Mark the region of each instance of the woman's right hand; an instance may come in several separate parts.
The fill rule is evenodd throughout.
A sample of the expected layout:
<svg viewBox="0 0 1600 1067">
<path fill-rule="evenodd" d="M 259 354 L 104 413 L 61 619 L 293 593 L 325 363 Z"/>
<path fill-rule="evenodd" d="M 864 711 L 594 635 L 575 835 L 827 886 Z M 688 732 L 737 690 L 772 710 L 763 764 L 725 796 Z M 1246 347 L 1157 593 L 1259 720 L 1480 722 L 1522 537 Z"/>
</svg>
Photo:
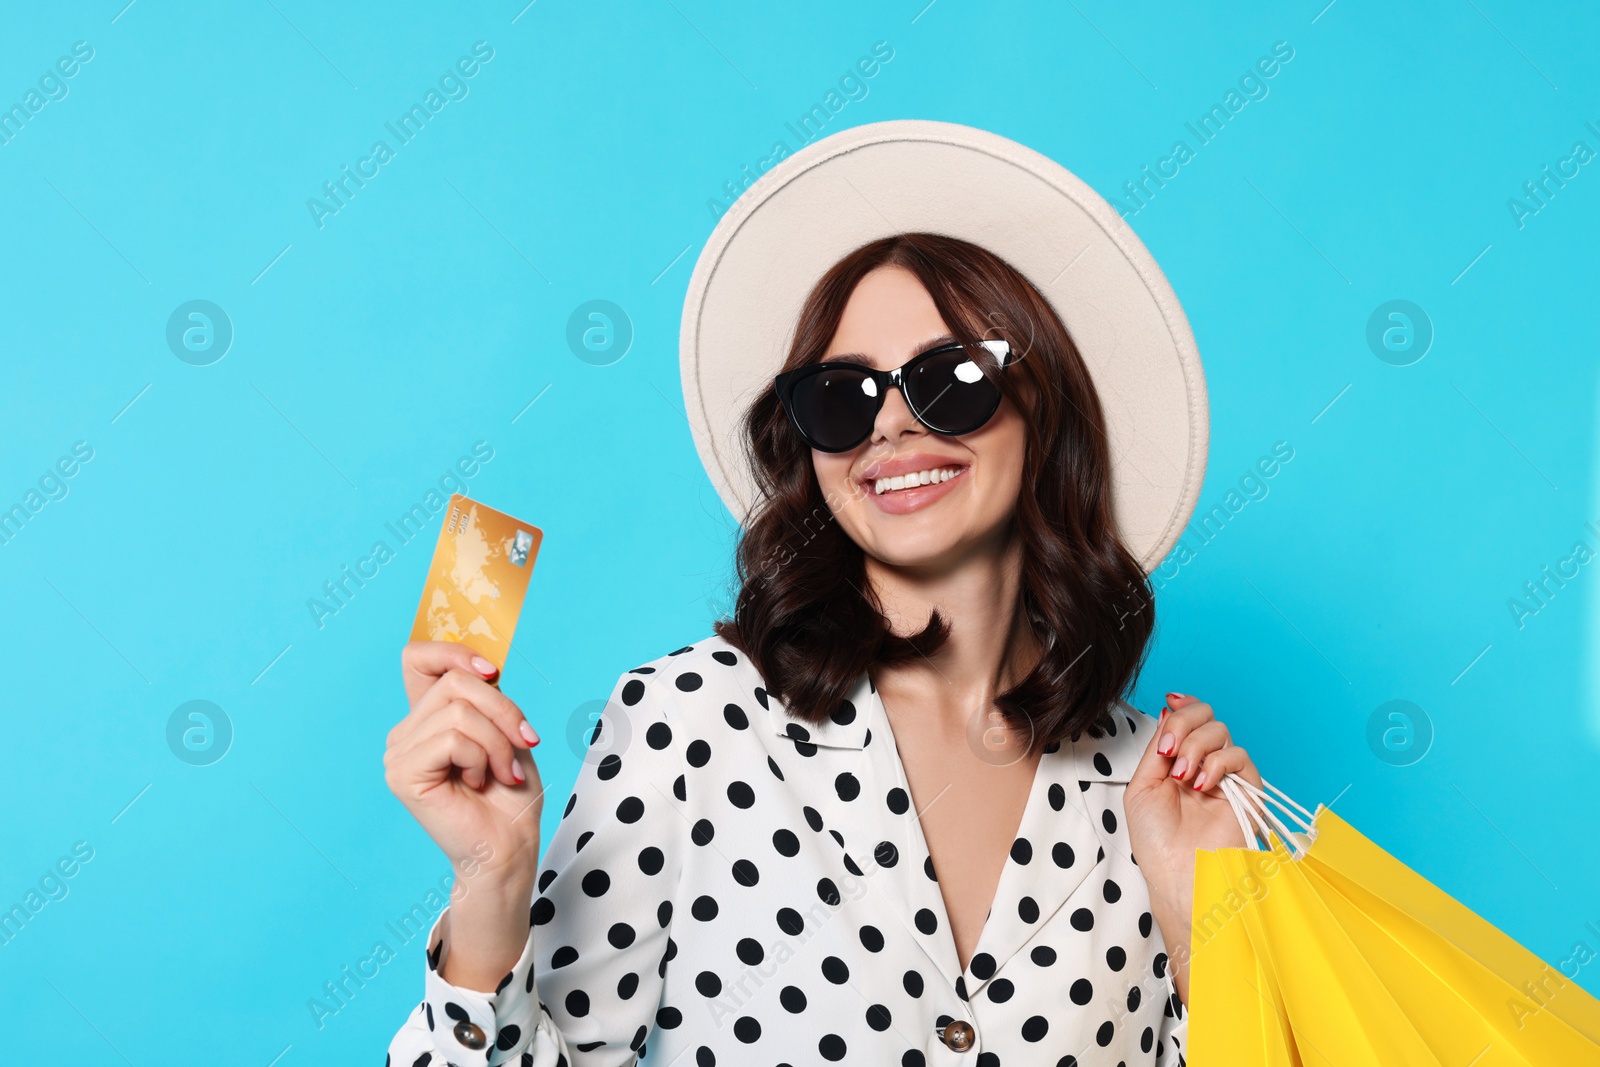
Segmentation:
<svg viewBox="0 0 1600 1067">
<path fill-rule="evenodd" d="M 543 789 L 536 765 L 524 752 L 539 740 L 517 705 L 490 683 L 498 671 L 464 644 L 447 641 L 413 641 L 402 650 L 402 674 L 411 712 L 389 732 L 384 760 L 386 783 L 460 872 L 453 890 L 448 982 L 490 991 L 520 955 L 528 927 L 528 909 L 537 868 Z"/>
</svg>

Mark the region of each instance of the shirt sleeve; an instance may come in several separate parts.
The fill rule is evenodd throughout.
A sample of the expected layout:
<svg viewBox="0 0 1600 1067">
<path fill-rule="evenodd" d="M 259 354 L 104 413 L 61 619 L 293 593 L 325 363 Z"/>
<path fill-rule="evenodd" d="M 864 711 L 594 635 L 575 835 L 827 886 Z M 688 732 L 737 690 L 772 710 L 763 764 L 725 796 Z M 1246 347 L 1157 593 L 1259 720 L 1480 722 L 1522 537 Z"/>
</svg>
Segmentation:
<svg viewBox="0 0 1600 1067">
<path fill-rule="evenodd" d="M 668 933 L 689 825 L 685 808 L 681 725 L 670 712 L 670 687 L 654 673 L 642 668 L 620 676 L 589 737 L 573 790 L 541 863 L 530 914 L 530 930 L 520 958 L 492 994 L 445 983 L 439 972 L 449 951 L 449 907 L 429 934 L 423 999 L 390 1043 L 390 1067 L 449 1063 L 464 1067 L 620 1067 L 642 1056 L 655 1019 L 667 963 L 676 950 Z"/>
<path fill-rule="evenodd" d="M 1156 1051 L 1156 1062 L 1164 1067 L 1179 1067 L 1187 1063 L 1185 1050 L 1187 1043 L 1188 1015 L 1186 1008 L 1178 994 L 1171 970 L 1170 961 L 1166 961 L 1162 977 L 1166 1001 Z"/>
</svg>

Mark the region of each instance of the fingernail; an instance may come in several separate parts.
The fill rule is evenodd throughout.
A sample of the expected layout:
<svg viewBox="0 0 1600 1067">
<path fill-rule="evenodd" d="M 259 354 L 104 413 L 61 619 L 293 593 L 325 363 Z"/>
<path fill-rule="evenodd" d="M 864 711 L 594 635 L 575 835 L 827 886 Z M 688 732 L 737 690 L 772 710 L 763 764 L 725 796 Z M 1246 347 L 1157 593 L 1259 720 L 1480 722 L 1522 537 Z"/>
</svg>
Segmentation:
<svg viewBox="0 0 1600 1067">
<path fill-rule="evenodd" d="M 1185 698 L 1185 694 L 1173 692 L 1168 692 L 1166 696 L 1168 700 L 1179 699 Z"/>
<path fill-rule="evenodd" d="M 471 660 L 471 664 L 475 670 L 487 677 L 492 675 L 497 672 L 498 668 L 489 661 L 479 656 L 474 656 Z"/>
<path fill-rule="evenodd" d="M 514 778 L 520 783 L 525 782 L 526 777 L 517 760 L 513 757 L 512 769 Z"/>
<path fill-rule="evenodd" d="M 531 747 L 537 743 L 539 739 L 526 720 L 519 722 L 519 730 L 526 743 Z"/>
<path fill-rule="evenodd" d="M 1173 765 L 1171 773 L 1174 778 L 1181 778 L 1188 765 L 1186 757 L 1180 755 Z"/>
<path fill-rule="evenodd" d="M 1163 755 L 1170 755 L 1173 749 L 1175 738 L 1171 733 L 1165 733 L 1162 738 L 1158 748 L 1158 752 Z"/>
<path fill-rule="evenodd" d="M 1196 778 L 1193 785 L 1196 790 L 1203 789 L 1206 778 L 1206 774 L 1203 770 Z"/>
</svg>

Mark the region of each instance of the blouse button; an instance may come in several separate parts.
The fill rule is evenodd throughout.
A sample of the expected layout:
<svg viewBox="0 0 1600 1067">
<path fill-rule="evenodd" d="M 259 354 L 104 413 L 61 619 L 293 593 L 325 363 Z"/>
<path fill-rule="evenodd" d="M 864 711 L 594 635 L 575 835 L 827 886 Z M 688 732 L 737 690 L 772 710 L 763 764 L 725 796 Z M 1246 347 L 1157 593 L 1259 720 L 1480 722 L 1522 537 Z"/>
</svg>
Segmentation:
<svg viewBox="0 0 1600 1067">
<path fill-rule="evenodd" d="M 947 1047 L 957 1052 L 965 1052 L 972 1047 L 975 1037 L 975 1032 L 971 1024 L 963 1020 L 958 1020 L 944 1026 L 940 1037 Z"/>
<path fill-rule="evenodd" d="M 480 1027 L 467 1020 L 461 1020 L 456 1023 L 453 1030 L 454 1035 L 458 1042 L 465 1047 L 476 1050 L 484 1048 L 487 1043 L 483 1032 Z"/>
</svg>

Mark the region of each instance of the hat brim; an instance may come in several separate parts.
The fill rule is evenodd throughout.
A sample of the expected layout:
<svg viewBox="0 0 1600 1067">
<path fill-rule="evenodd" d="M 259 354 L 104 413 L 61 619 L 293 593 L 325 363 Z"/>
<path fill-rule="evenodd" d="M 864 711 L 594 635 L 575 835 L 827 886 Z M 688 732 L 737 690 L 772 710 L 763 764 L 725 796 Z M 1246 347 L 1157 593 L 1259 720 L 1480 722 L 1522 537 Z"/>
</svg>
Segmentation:
<svg viewBox="0 0 1600 1067">
<path fill-rule="evenodd" d="M 896 120 L 857 126 L 812 143 L 775 165 L 747 189 L 719 220 L 696 263 L 686 295 L 680 335 L 680 366 L 687 414 L 700 459 L 728 509 L 743 524 L 759 492 L 744 460 L 741 420 L 750 403 L 767 388 L 784 361 L 804 299 L 821 275 L 847 253 L 875 238 L 906 231 L 930 231 L 958 237 L 986 248 L 1012 264 L 1046 296 L 1071 333 L 1087 365 L 1103 406 L 1112 460 L 1115 519 L 1128 550 L 1150 573 L 1175 545 L 1196 506 L 1207 457 L 1209 420 L 1206 386 L 1194 336 L 1176 295 L 1148 250 L 1114 209 L 1077 176 L 1040 153 L 996 134 L 963 125 L 925 120 Z"/>
</svg>

